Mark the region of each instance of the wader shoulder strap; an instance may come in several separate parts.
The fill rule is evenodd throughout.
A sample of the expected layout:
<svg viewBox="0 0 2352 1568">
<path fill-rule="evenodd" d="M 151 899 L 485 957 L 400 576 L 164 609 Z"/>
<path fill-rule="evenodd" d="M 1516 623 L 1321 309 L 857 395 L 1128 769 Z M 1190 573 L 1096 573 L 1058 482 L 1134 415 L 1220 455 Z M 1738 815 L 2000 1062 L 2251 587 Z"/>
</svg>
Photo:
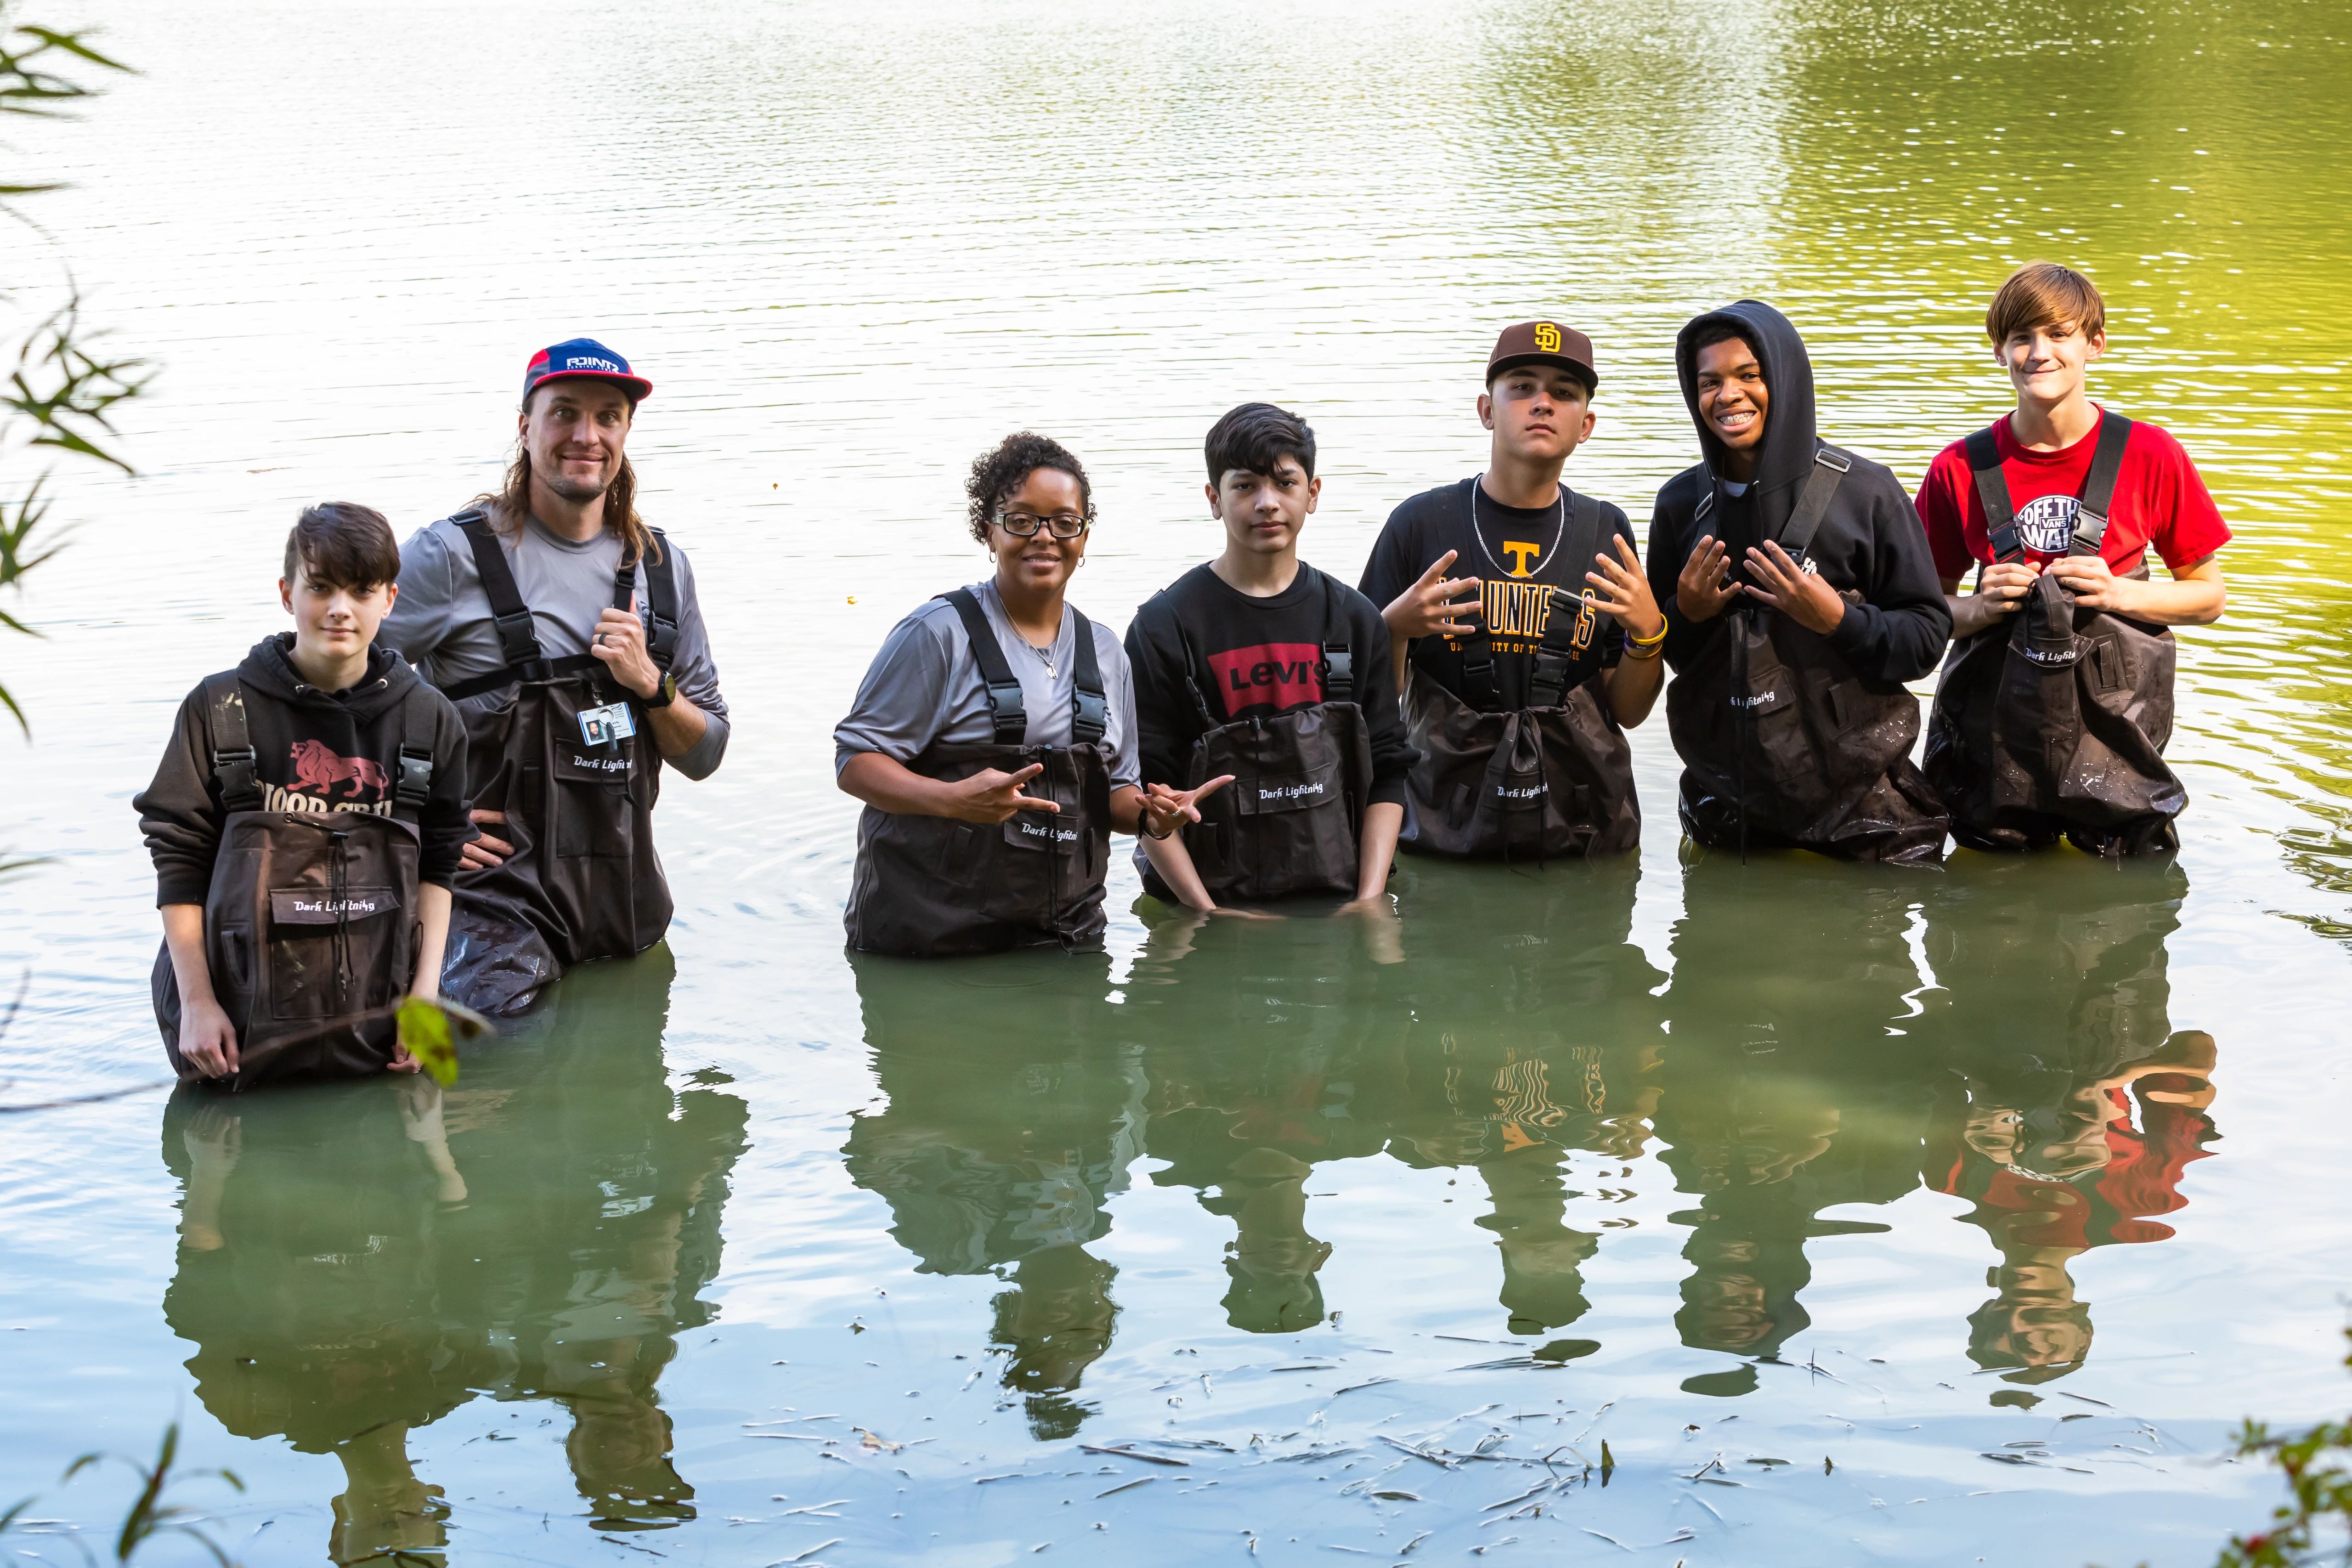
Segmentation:
<svg viewBox="0 0 2352 1568">
<path fill-rule="evenodd" d="M 1323 700 L 1327 702 L 1352 703 L 1357 700 L 1351 647 L 1346 639 L 1347 627 L 1341 613 L 1342 602 L 1339 587 L 1328 574 L 1318 572 L 1325 602 L 1325 628 L 1322 647 L 1324 663 Z"/>
<path fill-rule="evenodd" d="M 242 684 L 236 671 L 209 676 L 204 683 L 205 725 L 211 750 L 210 765 L 226 813 L 259 809 L 261 797 L 256 769 L 257 755 L 251 743 Z"/>
<path fill-rule="evenodd" d="M 1578 562 L 1592 560 L 1599 552 L 1602 518 L 1598 503 L 1570 490 L 1568 498 L 1571 510 L 1559 548 L 1573 574 L 1570 583 L 1553 587 L 1543 637 L 1536 651 L 1527 702 L 1530 708 L 1557 708 L 1565 701 L 1572 666 L 1592 645 L 1602 617 L 1574 568 Z"/>
<path fill-rule="evenodd" d="M 675 571 L 662 530 L 649 530 L 656 543 L 643 562 L 650 622 L 647 641 L 648 653 L 658 668 L 666 673 L 671 668 L 677 647 L 677 601 Z M 625 560 L 615 574 L 613 608 L 629 610 L 637 581 L 638 563 Z"/>
<path fill-rule="evenodd" d="M 510 566 L 487 513 L 478 508 L 471 508 L 452 516 L 467 538 L 509 668 L 543 660 L 544 653 L 537 638 L 530 611 L 522 600 Z"/>
<path fill-rule="evenodd" d="M 1004 657 L 1003 648 L 977 598 L 965 589 L 956 589 L 940 596 L 957 611 L 982 679 L 992 720 L 993 740 L 996 744 L 1017 746 L 1025 743 L 1027 721 L 1022 689 Z"/>
<path fill-rule="evenodd" d="M 399 768 L 394 794 L 394 814 L 412 823 L 420 819 L 427 799 L 434 773 L 435 704 L 433 689 L 420 679 L 407 693 L 403 703 Z"/>
<path fill-rule="evenodd" d="M 1072 744 L 1092 744 L 1101 741 L 1108 730 L 1108 700 L 1100 675 L 1093 626 L 1083 614 L 1071 607 L 1076 642 L 1073 687 Z"/>
<path fill-rule="evenodd" d="M 1461 700 L 1476 711 L 1496 711 L 1504 707 L 1488 617 L 1483 608 L 1479 613 L 1482 625 L 1480 635 L 1463 647 Z M 1455 547 L 1458 561 L 1475 560 L 1475 552 L 1484 551 L 1484 541 L 1479 535 L 1475 499 L 1479 478 L 1474 475 L 1463 482 L 1463 538 Z"/>
<path fill-rule="evenodd" d="M 2103 410 L 2095 451 L 2079 501 L 2069 553 L 2079 556 L 2095 555 L 2100 552 L 2132 423 L 2127 417 Z"/>
<path fill-rule="evenodd" d="M 1780 541 L 1784 551 L 1801 566 L 1805 563 L 1806 553 L 1825 516 L 1838 485 L 1852 465 L 1851 456 L 1825 443 L 1817 444 L 1814 465 L 1802 488 L 1795 508 Z"/>
<path fill-rule="evenodd" d="M 2012 561 L 2022 553 L 2012 502 L 2007 487 L 1994 432 L 1989 427 L 1971 433 L 1966 439 L 1965 449 L 1985 517 L 1990 547 L 1996 562 Z"/>
</svg>

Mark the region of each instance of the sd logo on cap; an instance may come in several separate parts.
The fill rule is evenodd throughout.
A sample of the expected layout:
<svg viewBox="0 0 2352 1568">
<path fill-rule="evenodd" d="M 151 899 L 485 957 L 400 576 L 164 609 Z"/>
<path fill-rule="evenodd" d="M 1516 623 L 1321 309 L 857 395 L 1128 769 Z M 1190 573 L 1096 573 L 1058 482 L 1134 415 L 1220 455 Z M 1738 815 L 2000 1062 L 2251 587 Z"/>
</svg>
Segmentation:
<svg viewBox="0 0 2352 1568">
<path fill-rule="evenodd" d="M 1550 321 L 1533 321 L 1507 326 L 1498 337 L 1487 365 L 1486 379 L 1490 385 L 1496 375 L 1511 369 L 1536 363 L 1557 364 L 1568 369 L 1585 384 L 1588 392 L 1597 389 L 1598 379 L 1590 339 L 1582 332 Z"/>
</svg>

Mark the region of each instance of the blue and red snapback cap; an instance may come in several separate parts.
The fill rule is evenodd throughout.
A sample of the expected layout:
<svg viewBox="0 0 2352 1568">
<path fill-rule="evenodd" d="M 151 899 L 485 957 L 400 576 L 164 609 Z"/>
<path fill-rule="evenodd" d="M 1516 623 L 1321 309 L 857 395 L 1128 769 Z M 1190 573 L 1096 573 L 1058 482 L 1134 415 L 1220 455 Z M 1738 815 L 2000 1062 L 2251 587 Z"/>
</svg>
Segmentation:
<svg viewBox="0 0 2352 1568">
<path fill-rule="evenodd" d="M 523 395 L 526 403 L 540 384 L 553 379 L 591 378 L 610 382 L 623 388 L 634 403 L 648 396 L 653 384 L 633 373 L 626 359 L 595 340 L 583 337 L 556 344 L 537 353 L 527 366 Z"/>
</svg>

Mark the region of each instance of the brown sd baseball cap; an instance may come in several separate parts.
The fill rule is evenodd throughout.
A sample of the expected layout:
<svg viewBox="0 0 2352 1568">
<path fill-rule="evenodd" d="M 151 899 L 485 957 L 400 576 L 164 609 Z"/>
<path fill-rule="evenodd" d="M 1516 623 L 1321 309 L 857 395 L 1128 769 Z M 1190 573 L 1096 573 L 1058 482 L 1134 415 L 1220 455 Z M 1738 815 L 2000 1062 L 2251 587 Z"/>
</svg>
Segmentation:
<svg viewBox="0 0 2352 1568">
<path fill-rule="evenodd" d="M 1535 362 L 1562 365 L 1578 374 L 1590 390 L 1598 388 L 1591 341 L 1584 333 L 1550 320 L 1538 320 L 1513 324 L 1502 331 L 1490 356 L 1486 377 L 1489 384 L 1502 371 Z"/>
</svg>

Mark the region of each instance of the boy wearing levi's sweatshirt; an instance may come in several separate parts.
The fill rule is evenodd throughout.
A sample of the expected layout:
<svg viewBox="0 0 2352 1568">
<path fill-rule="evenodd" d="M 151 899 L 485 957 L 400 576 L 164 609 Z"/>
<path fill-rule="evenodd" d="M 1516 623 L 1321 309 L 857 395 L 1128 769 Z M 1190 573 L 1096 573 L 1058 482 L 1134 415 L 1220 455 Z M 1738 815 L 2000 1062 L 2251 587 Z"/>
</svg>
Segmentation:
<svg viewBox="0 0 2352 1568">
<path fill-rule="evenodd" d="M 395 596 L 400 553 L 385 518 L 365 507 L 332 502 L 305 510 L 288 540 L 279 594 L 296 628 L 260 640 L 236 669 L 208 678 L 185 698 L 152 784 L 133 801 L 156 872 L 165 940 L 154 979 L 158 1020 L 173 1069 L 184 1079 L 232 1079 L 241 1086 L 268 1078 L 415 1069 L 386 1017 L 337 1027 L 338 1022 L 394 1002 L 402 992 L 435 999 L 460 848 L 473 835 L 466 797 L 466 733 L 455 708 L 373 637 Z"/>
<path fill-rule="evenodd" d="M 1339 897 L 1349 912 L 1387 914 L 1386 885 L 1403 815 L 1407 774 L 1416 759 L 1398 701 L 1389 634 L 1379 609 L 1356 590 L 1298 560 L 1299 535 L 1319 496 L 1314 433 L 1296 414 L 1259 402 L 1230 410 L 1205 440 L 1206 501 L 1224 532 L 1223 550 L 1140 605 L 1126 636 L 1146 793 L 1178 799 L 1192 820 L 1164 839 L 1143 837 L 1144 888 L 1152 898 L 1205 913 L 1306 892 Z"/>
</svg>

